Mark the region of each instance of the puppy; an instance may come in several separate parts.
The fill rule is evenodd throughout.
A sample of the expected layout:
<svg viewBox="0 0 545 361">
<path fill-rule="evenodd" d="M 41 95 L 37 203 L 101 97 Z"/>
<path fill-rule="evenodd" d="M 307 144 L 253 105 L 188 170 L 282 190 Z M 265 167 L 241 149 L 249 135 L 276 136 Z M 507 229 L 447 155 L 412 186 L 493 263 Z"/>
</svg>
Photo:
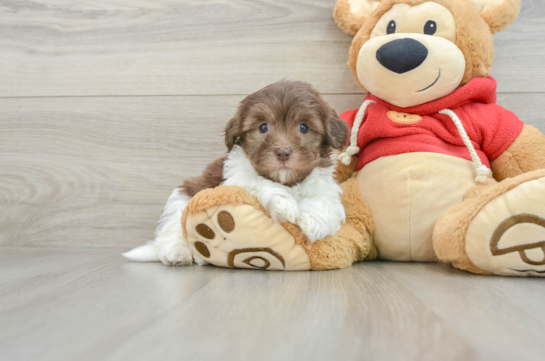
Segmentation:
<svg viewBox="0 0 545 361">
<path fill-rule="evenodd" d="M 227 156 L 212 162 L 200 176 L 187 179 L 180 188 L 174 190 L 167 203 L 158 225 L 154 241 L 125 253 L 125 257 L 138 261 L 161 261 L 168 265 L 187 265 L 195 261 L 200 264 L 207 263 L 197 255 L 192 255 L 181 229 L 181 215 L 191 198 L 201 190 L 222 185 L 236 185 L 249 191 L 268 210 L 275 221 L 282 222 L 288 221 L 297 224 L 311 243 L 335 233 L 345 219 L 345 211 L 340 199 L 342 191 L 333 176 L 336 167 L 338 151 L 346 147 L 348 139 L 348 126 L 308 83 L 293 81 L 281 81 L 268 86 L 244 99 L 241 103 L 236 114 L 227 124 L 225 130 L 225 141 L 228 151 Z"/>
</svg>

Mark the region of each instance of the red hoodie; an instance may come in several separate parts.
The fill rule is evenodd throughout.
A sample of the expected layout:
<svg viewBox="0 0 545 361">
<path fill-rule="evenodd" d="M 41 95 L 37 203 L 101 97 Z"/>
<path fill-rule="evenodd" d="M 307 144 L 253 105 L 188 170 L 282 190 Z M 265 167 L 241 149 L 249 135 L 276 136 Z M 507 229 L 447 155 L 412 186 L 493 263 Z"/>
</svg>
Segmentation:
<svg viewBox="0 0 545 361">
<path fill-rule="evenodd" d="M 384 156 L 415 152 L 429 152 L 445 154 L 471 160 L 471 156 L 451 118 L 438 112 L 444 109 L 453 110 L 460 119 L 484 165 L 490 167 L 490 162 L 499 157 L 514 141 L 522 130 L 523 124 L 516 115 L 496 104 L 496 81 L 491 77 L 486 78 L 476 78 L 444 98 L 414 107 L 400 108 L 390 104 L 370 94 L 366 99 L 376 102 L 369 105 L 358 133 L 359 160 L 357 169 L 359 170 L 372 161 Z M 352 127 L 359 109 L 355 109 L 339 115 Z"/>
</svg>

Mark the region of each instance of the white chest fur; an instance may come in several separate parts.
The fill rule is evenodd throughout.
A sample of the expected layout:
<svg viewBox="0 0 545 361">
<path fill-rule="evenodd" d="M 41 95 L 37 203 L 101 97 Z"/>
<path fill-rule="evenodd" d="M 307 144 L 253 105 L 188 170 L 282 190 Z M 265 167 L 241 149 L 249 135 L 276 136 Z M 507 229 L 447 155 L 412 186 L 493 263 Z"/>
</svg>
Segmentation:
<svg viewBox="0 0 545 361">
<path fill-rule="evenodd" d="M 236 145 L 229 154 L 224 166 L 224 185 L 235 185 L 243 188 L 258 199 L 276 221 L 281 222 L 287 221 L 297 224 L 311 242 L 335 234 L 345 220 L 345 211 L 340 199 L 342 190 L 333 177 L 336 161 L 335 157 L 333 166 L 326 168 L 317 168 L 302 182 L 292 187 L 275 182 L 258 175 L 241 147 Z"/>
</svg>

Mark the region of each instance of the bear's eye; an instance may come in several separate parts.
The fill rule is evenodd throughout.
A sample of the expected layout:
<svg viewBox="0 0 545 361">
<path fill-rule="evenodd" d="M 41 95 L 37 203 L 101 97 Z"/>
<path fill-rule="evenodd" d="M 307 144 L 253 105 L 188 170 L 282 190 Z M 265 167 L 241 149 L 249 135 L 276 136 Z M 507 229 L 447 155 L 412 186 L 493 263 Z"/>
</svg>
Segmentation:
<svg viewBox="0 0 545 361">
<path fill-rule="evenodd" d="M 269 125 L 266 123 L 264 123 L 259 126 L 259 131 L 262 133 L 267 133 L 269 129 Z"/>
<path fill-rule="evenodd" d="M 436 33 L 437 29 L 437 25 L 435 21 L 431 20 L 429 21 L 428 21 L 424 27 L 424 33 L 428 35 L 433 35 Z"/>
<path fill-rule="evenodd" d="M 387 29 L 387 34 L 392 34 L 396 32 L 396 22 L 393 20 L 389 22 Z"/>
</svg>

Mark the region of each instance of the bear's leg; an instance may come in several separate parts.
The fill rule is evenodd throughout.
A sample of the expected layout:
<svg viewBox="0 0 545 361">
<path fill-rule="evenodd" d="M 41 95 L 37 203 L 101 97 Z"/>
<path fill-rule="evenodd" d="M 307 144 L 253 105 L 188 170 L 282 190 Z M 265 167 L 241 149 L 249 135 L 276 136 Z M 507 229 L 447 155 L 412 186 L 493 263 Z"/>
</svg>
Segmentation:
<svg viewBox="0 0 545 361">
<path fill-rule="evenodd" d="M 485 186 L 478 186 L 469 192 L 464 201 L 443 215 L 437 222 L 434 230 L 433 239 L 434 250 L 441 261 L 451 264 L 455 267 L 476 273 L 515 276 L 538 276 L 545 277 L 545 170 L 537 170 Z"/>
<path fill-rule="evenodd" d="M 287 222 L 280 224 L 272 220 L 267 211 L 246 191 L 239 187 L 223 186 L 202 191 L 192 199 L 182 217 L 182 225 L 185 236 L 196 258 L 201 258 L 207 262 L 222 267 L 276 270 L 321 270 L 347 267 L 357 261 L 376 257 L 376 251 L 372 245 L 372 234 L 374 227 L 369 211 L 361 198 L 357 182 L 353 178 L 341 185 L 344 192 L 341 198 L 346 209 L 347 219 L 335 236 L 327 237 L 314 243 L 308 242 L 297 226 Z"/>
<path fill-rule="evenodd" d="M 346 213 L 346 221 L 341 227 L 335 236 L 327 237 L 312 244 L 307 242 L 303 244 L 312 262 L 312 269 L 317 270 L 337 269 L 349 267 L 354 263 L 359 261 L 376 259 L 378 255 L 377 250 L 373 243 L 373 236 L 375 228 L 370 209 L 364 202 L 361 195 L 358 183 L 355 178 L 352 178 L 342 184 L 343 193 L 341 197 Z"/>
<path fill-rule="evenodd" d="M 282 224 L 275 222 L 257 200 L 244 189 L 234 186 L 221 186 L 216 188 L 203 190 L 193 197 L 186 208 L 181 220 L 184 235 L 194 256 L 197 260 L 201 259 L 214 265 L 224 267 L 275 270 L 306 270 L 311 269 L 310 259 L 301 245 L 303 237 L 294 237 Z"/>
</svg>

